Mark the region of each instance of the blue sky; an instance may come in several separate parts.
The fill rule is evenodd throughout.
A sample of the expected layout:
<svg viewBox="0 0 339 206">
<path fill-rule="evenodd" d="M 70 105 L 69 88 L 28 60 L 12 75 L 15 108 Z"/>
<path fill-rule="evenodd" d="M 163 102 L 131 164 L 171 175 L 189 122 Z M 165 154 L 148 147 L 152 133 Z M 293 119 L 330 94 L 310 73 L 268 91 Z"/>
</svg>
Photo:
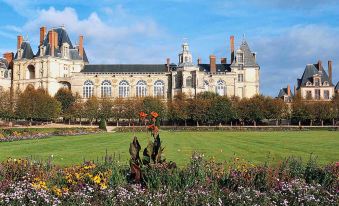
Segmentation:
<svg viewBox="0 0 339 206">
<path fill-rule="evenodd" d="M 64 25 L 69 33 L 73 42 L 76 42 L 80 34 L 84 35 L 84 43 L 87 54 L 91 63 L 165 63 L 167 57 L 171 58 L 172 62 L 177 63 L 177 55 L 180 50 L 180 46 L 184 38 L 188 39 L 195 60 L 200 56 L 204 62 L 208 62 L 208 55 L 215 54 L 218 58 L 229 57 L 229 35 L 235 35 L 237 47 L 241 41 L 244 34 L 252 50 L 257 52 L 257 60 L 261 67 L 261 94 L 276 96 L 280 88 L 289 84 L 294 85 L 308 63 L 316 63 L 319 58 L 327 68 L 327 60 L 333 60 L 333 69 L 334 83 L 339 80 L 339 2 L 335 0 L 320 1 L 316 0 L 242 0 L 235 1 L 219 0 L 108 0 L 101 1 L 81 0 L 72 1 L 62 0 L 55 1 L 21 0 L 0 0 L 0 53 L 16 50 L 16 35 L 21 34 L 28 38 L 36 52 L 39 38 L 39 28 L 44 25 L 48 28 Z"/>
</svg>

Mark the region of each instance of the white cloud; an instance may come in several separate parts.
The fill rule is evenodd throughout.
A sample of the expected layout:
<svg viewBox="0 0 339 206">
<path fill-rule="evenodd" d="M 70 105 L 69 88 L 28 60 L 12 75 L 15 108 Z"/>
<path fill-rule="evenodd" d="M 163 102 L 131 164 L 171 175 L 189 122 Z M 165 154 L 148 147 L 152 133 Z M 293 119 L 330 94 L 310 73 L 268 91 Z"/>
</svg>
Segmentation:
<svg viewBox="0 0 339 206">
<path fill-rule="evenodd" d="M 338 80 L 339 71 L 335 71 L 336 65 L 339 65 L 339 49 L 337 46 L 339 43 L 339 28 L 335 28 L 324 25 L 298 25 L 288 28 L 273 36 L 266 36 L 259 34 L 249 42 L 258 53 L 257 57 L 260 65 L 262 66 L 261 75 L 262 84 L 261 89 L 265 94 L 276 95 L 281 87 L 286 87 L 287 84 L 296 84 L 297 78 L 300 78 L 306 65 L 312 63 L 317 63 L 318 60 L 322 60 L 327 71 L 327 60 L 333 60 L 333 72 L 334 80 Z"/>
<path fill-rule="evenodd" d="M 130 15 L 119 5 L 115 9 L 103 8 L 106 12 L 105 21 L 95 12 L 91 13 L 87 18 L 80 19 L 75 9 L 67 7 L 62 10 L 58 10 L 52 7 L 46 10 L 42 10 L 38 11 L 36 18 L 28 20 L 23 27 L 23 31 L 33 34 L 34 37 L 33 42 L 37 42 L 39 37 L 38 33 L 41 26 L 54 27 L 64 25 L 66 29 L 71 36 L 74 43 L 80 34 L 84 36 L 84 42 L 86 51 L 89 58 L 92 63 L 148 63 L 165 62 L 166 57 L 171 53 L 168 50 L 170 43 L 170 37 L 164 29 L 151 19 Z"/>
</svg>

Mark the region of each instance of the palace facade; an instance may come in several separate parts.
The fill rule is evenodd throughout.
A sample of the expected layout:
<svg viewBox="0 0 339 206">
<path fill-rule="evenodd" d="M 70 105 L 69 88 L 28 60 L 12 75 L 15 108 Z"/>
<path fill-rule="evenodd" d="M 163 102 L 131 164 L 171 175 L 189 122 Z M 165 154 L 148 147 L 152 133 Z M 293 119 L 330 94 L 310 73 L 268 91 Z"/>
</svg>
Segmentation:
<svg viewBox="0 0 339 206">
<path fill-rule="evenodd" d="M 323 66 L 322 61 L 319 60 L 316 64 L 307 64 L 302 75 L 300 79 L 297 79 L 297 86 L 294 86 L 294 95 L 298 94 L 302 98 L 306 100 L 319 101 L 330 101 L 335 94 L 339 92 L 339 82 L 334 86 L 332 79 L 332 61 L 328 61 L 328 68 L 326 72 Z M 288 84 L 287 88 L 283 88 L 279 91 L 278 98 L 282 98 L 286 102 L 291 102 L 293 95 L 290 87 Z"/>
<path fill-rule="evenodd" d="M 199 57 L 195 64 L 187 42 L 182 44 L 182 49 L 178 57 L 178 63 L 171 63 L 169 58 L 164 64 L 90 64 L 85 51 L 83 36 L 79 36 L 79 45 L 74 45 L 70 39 L 64 27 L 54 28 L 47 31 L 46 27 L 40 27 L 40 42 L 36 53 L 34 53 L 29 41 L 23 39 L 20 34 L 17 38 L 17 54 L 6 53 L 0 61 L 0 68 L 5 74 L 0 81 L 3 88 L 10 88 L 14 91 L 23 91 L 28 85 L 32 85 L 36 88 L 43 87 L 53 96 L 60 88 L 66 87 L 79 94 L 85 99 L 94 95 L 98 97 L 128 97 L 157 96 L 166 99 L 173 98 L 176 94 L 184 93 L 193 98 L 198 92 L 209 91 L 225 96 L 251 97 L 259 93 L 259 74 L 260 68 L 256 61 L 256 53 L 251 52 L 248 44 L 244 39 L 236 51 L 234 44 L 234 37 L 230 36 L 231 55 L 229 64 L 226 57 L 221 58 L 218 64 L 216 55 L 210 55 L 208 63 L 202 63 Z M 4 79 L 8 81 L 4 84 Z"/>
</svg>

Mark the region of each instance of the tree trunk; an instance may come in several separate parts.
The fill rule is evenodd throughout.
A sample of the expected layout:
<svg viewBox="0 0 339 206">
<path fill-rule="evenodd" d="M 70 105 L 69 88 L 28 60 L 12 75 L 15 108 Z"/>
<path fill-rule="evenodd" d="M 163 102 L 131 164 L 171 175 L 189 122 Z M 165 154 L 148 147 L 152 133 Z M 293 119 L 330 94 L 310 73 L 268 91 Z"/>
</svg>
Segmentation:
<svg viewBox="0 0 339 206">
<path fill-rule="evenodd" d="M 313 124 L 313 120 L 310 121 L 310 126 L 314 125 Z"/>
<path fill-rule="evenodd" d="M 196 126 L 199 127 L 199 123 L 200 122 L 196 121 Z"/>
<path fill-rule="evenodd" d="M 301 121 L 299 119 L 299 128 L 301 125 Z"/>
<path fill-rule="evenodd" d="M 254 125 L 256 128 L 256 121 L 254 119 Z"/>
<path fill-rule="evenodd" d="M 187 126 L 187 120 L 185 118 L 185 122 L 184 120 L 185 123 L 185 126 Z"/>
<path fill-rule="evenodd" d="M 69 122 L 68 120 L 69 125 L 71 125 L 71 118 L 69 118 Z"/>
<path fill-rule="evenodd" d="M 231 120 L 231 128 L 233 126 L 233 122 Z"/>
<path fill-rule="evenodd" d="M 276 126 L 278 126 L 279 121 L 280 120 L 276 119 Z"/>
<path fill-rule="evenodd" d="M 79 120 L 80 125 L 82 125 L 81 118 L 81 116 Z"/>
<path fill-rule="evenodd" d="M 323 121 L 322 119 L 321 122 L 322 128 L 324 126 Z"/>
<path fill-rule="evenodd" d="M 335 119 L 333 117 L 332 122 L 333 126 L 335 126 Z"/>
</svg>

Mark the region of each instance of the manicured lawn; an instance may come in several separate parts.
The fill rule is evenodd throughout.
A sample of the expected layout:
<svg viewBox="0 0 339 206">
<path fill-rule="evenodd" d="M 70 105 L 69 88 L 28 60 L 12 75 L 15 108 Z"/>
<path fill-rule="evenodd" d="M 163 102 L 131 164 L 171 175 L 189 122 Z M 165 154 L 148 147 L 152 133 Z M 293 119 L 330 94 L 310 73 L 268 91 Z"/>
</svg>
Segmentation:
<svg viewBox="0 0 339 206">
<path fill-rule="evenodd" d="M 292 132 L 177 132 L 161 131 L 160 135 L 165 149 L 165 156 L 167 160 L 173 161 L 182 166 L 188 161 L 193 151 L 197 151 L 203 153 L 208 157 L 214 157 L 218 161 L 230 160 L 235 157 L 239 157 L 254 163 L 261 163 L 266 161 L 273 162 L 288 156 L 297 156 L 307 160 L 311 153 L 317 156 L 319 163 L 323 164 L 335 161 L 339 161 L 339 132 L 326 131 Z M 53 162 L 62 165 L 68 165 L 76 163 L 81 163 L 84 159 L 89 160 L 94 160 L 101 159 L 105 154 L 106 149 L 110 155 L 115 154 L 116 158 L 120 158 L 120 161 L 127 163 L 129 156 L 129 144 L 132 139 L 133 133 L 102 133 L 104 134 L 62 137 L 53 137 L 46 139 L 9 142 L 0 143 L 0 161 L 4 160 L 9 157 L 16 158 L 33 157 L 33 159 L 44 160 L 53 155 Z M 149 134 L 145 133 L 137 133 L 142 149 L 146 146 L 147 138 Z"/>
</svg>

